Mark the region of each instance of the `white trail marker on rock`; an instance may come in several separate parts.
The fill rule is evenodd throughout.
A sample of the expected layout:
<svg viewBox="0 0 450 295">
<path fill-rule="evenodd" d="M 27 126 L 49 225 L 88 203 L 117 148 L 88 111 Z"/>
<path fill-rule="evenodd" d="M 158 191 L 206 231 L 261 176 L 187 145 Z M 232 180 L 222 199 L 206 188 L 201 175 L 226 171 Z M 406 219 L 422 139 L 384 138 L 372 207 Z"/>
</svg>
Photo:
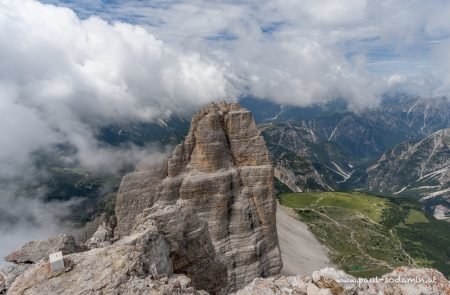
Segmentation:
<svg viewBox="0 0 450 295">
<path fill-rule="evenodd" d="M 57 252 L 49 255 L 50 267 L 51 272 L 55 272 L 63 269 L 64 267 L 64 260 L 62 252 Z"/>
</svg>

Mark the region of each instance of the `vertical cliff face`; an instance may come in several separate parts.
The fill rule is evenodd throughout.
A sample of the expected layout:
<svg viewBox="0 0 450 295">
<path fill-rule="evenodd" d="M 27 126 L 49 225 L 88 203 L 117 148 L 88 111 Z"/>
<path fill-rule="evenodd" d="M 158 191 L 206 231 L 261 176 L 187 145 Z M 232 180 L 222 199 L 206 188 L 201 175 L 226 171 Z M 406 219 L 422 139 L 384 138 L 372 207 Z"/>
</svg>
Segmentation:
<svg viewBox="0 0 450 295">
<path fill-rule="evenodd" d="M 257 277 L 274 275 L 280 271 L 282 263 L 278 246 L 275 215 L 276 207 L 273 189 L 273 170 L 265 143 L 258 130 L 250 112 L 242 108 L 237 104 L 220 103 L 207 105 L 193 117 L 189 133 L 184 142 L 176 147 L 166 165 L 145 168 L 126 176 L 122 181 L 116 203 L 117 226 L 115 232 L 117 237 L 129 235 L 132 229 L 149 220 L 156 223 L 168 242 L 175 273 L 186 273 L 199 288 L 214 291 L 230 292 L 242 287 Z"/>
</svg>

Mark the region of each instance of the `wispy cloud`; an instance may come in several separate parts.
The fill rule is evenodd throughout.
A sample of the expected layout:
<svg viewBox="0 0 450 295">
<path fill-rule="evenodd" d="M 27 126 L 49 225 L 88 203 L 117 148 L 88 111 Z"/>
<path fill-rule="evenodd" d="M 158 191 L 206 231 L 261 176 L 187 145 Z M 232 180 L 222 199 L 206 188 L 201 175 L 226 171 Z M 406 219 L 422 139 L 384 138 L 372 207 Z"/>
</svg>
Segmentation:
<svg viewBox="0 0 450 295">
<path fill-rule="evenodd" d="M 166 118 L 173 114 L 185 114 L 210 101 L 229 98 L 230 91 L 221 66 L 196 52 L 182 49 L 167 44 L 141 27 L 121 22 L 109 23 L 97 17 L 81 19 L 70 9 L 48 5 L 35 1 L 25 1 L 6 0 L 0 2 L 0 134 L 0 200 L 13 219 L 19 218 L 13 223 L 0 222 L 0 256 L 13 245 L 17 246 L 18 240 L 9 240 L 24 228 L 34 231 L 36 235 L 24 235 L 25 240 L 40 234 L 45 235 L 58 229 L 58 214 L 64 216 L 69 203 L 45 203 L 45 192 L 39 191 L 32 192 L 23 190 L 37 180 L 41 171 L 33 165 L 32 156 L 35 151 L 48 149 L 59 144 L 71 145 L 77 153 L 73 157 L 85 170 L 114 172 L 125 164 L 133 163 L 153 151 L 143 147 L 127 146 L 115 148 L 99 144 L 95 133 L 102 127 L 133 122 L 150 122 Z M 24 202 L 28 197 L 31 202 Z"/>
<path fill-rule="evenodd" d="M 336 58 L 331 62 L 347 63 L 347 68 L 352 69 L 355 56 L 365 56 L 365 62 L 363 66 L 372 82 L 358 83 L 374 96 L 387 89 L 380 81 L 388 79 L 392 75 L 403 75 L 414 84 L 417 79 L 429 77 L 436 58 L 435 50 L 440 43 L 450 38 L 450 25 L 448 15 L 450 11 L 450 3 L 444 0 L 432 1 L 419 0 L 411 1 L 394 0 L 368 1 L 355 0 L 345 1 L 330 0 L 322 1 L 304 0 L 222 1 L 187 0 L 183 1 L 69 1 L 47 0 L 49 2 L 71 7 L 85 17 L 92 15 L 98 15 L 111 21 L 120 20 L 140 24 L 160 39 L 177 46 L 194 50 L 205 56 L 218 53 L 222 56 L 233 56 L 230 51 L 246 54 L 246 48 L 241 45 L 247 41 L 256 52 L 263 52 L 268 45 L 273 49 L 267 54 L 285 55 L 285 44 L 299 48 L 315 43 L 328 52 L 335 52 Z M 257 57 L 261 63 L 274 56 L 261 56 Z M 293 81 L 291 88 L 295 97 L 298 85 Z M 347 76 L 352 79 L 362 74 L 354 71 Z M 302 64 L 299 54 L 292 62 Z M 227 63 L 237 64 L 237 60 L 227 59 Z M 243 75 L 254 75 L 255 73 L 239 72 Z M 293 102 L 298 101 L 305 102 L 297 96 Z M 335 85 L 330 85 L 330 89 L 336 92 Z M 272 93 L 267 93 L 267 97 L 274 99 Z M 348 93 L 337 93 L 337 96 L 348 95 Z M 308 82 L 299 87 L 307 88 Z M 324 83 L 326 88 L 329 82 L 325 79 Z M 311 92 L 302 88 L 302 92 Z M 271 70 L 263 66 L 265 71 Z M 305 79 L 299 75 L 299 80 Z M 322 82 L 319 76 L 318 83 Z M 367 90 L 369 84 L 373 85 Z"/>
</svg>

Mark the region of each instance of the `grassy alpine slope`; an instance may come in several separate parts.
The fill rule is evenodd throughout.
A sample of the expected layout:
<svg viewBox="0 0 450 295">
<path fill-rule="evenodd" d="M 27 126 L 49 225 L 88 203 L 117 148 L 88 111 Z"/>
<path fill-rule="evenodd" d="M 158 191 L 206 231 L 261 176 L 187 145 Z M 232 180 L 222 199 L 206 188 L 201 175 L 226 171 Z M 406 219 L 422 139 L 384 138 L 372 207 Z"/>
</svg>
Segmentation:
<svg viewBox="0 0 450 295">
<path fill-rule="evenodd" d="M 398 266 L 407 265 L 427 266 L 436 268 L 446 275 L 450 275 L 450 223 L 436 220 L 423 214 L 418 203 L 380 197 L 373 195 L 357 192 L 318 192 L 314 193 L 283 193 L 278 196 L 281 204 L 296 210 L 301 221 L 305 222 L 316 236 L 330 251 L 330 256 L 334 263 L 352 275 L 362 277 L 369 277 L 386 273 Z"/>
</svg>

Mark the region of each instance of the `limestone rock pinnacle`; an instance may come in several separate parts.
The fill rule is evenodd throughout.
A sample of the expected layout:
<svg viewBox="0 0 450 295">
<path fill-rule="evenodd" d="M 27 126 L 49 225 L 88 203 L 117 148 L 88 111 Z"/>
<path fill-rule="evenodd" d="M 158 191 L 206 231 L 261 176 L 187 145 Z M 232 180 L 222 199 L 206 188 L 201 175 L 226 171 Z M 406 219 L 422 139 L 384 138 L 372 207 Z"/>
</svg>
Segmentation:
<svg viewBox="0 0 450 295">
<path fill-rule="evenodd" d="M 128 235 L 133 227 L 142 220 L 154 219 L 171 245 L 175 272 L 190 273 L 195 286 L 209 291 L 219 291 L 230 292 L 242 287 L 257 277 L 264 277 L 276 274 L 280 271 L 282 264 L 278 244 L 275 215 L 276 207 L 273 188 L 273 170 L 267 148 L 250 112 L 235 103 L 213 103 L 200 110 L 192 119 L 190 130 L 184 141 L 175 148 L 166 166 L 135 172 L 123 179 L 116 202 L 117 227 L 115 232 L 118 237 Z M 204 264 L 192 267 L 192 256 L 196 254 L 188 252 L 183 247 L 190 247 L 186 240 L 195 235 L 196 248 L 203 248 L 205 253 L 200 253 L 204 258 L 207 253 L 210 261 L 214 261 L 216 272 L 215 277 L 204 277 Z M 131 206 L 127 204 L 144 204 L 144 206 Z M 184 233 L 180 238 L 177 233 Z"/>
</svg>

